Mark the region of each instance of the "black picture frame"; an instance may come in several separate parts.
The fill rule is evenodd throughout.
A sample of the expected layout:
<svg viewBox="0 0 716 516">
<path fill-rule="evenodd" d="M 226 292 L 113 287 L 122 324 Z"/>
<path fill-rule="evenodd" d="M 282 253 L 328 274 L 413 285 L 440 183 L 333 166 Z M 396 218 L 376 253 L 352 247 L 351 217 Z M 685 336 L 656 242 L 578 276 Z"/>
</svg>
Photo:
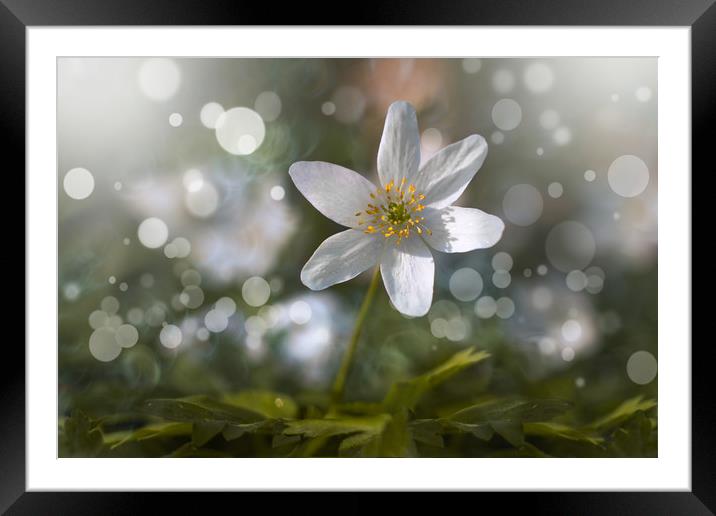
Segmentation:
<svg viewBox="0 0 716 516">
<path fill-rule="evenodd" d="M 692 169 L 706 168 L 707 152 L 712 145 L 708 129 L 714 119 L 716 101 L 716 0 L 634 0 L 627 2 L 612 0 L 501 0 L 477 1 L 461 0 L 439 5 L 428 1 L 362 2 L 335 11 L 347 14 L 333 20 L 322 20 L 303 3 L 276 5 L 266 2 L 249 3 L 231 0 L 0 0 L 0 124 L 5 157 L 19 171 L 25 168 L 25 29 L 29 26 L 95 25 L 294 25 L 618 25 L 691 26 L 692 50 Z M 716 453 L 711 441 L 716 414 L 712 396 L 714 385 L 709 340 L 695 340 L 692 349 L 692 492 L 598 493 L 536 493 L 504 496 L 488 494 L 476 495 L 484 498 L 498 496 L 501 511 L 527 503 L 531 512 L 539 514 L 713 514 L 716 510 Z M 12 514 L 105 514 L 134 513 L 145 508 L 147 493 L 25 493 L 25 353 L 18 340 L 8 338 L 3 353 L 4 372 L 0 377 L 0 397 L 3 419 L 0 429 L 0 511 Z M 204 508 L 183 496 L 162 496 L 162 506 L 177 505 L 187 512 Z M 352 495 L 356 500 L 343 506 L 354 512 L 371 507 L 370 496 Z M 315 11 L 331 12 L 316 4 Z M 690 173 L 686 171 L 669 171 L 665 173 Z M 412 499 L 420 503 L 421 495 Z M 20 173 L 12 175 L 19 181 Z"/>
</svg>

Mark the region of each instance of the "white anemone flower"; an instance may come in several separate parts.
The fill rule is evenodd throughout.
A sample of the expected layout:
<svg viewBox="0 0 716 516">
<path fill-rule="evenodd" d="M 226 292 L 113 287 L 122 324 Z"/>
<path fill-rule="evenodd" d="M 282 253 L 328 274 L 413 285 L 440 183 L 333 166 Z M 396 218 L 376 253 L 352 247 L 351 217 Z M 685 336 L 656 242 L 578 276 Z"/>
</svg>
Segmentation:
<svg viewBox="0 0 716 516">
<path fill-rule="evenodd" d="M 439 151 L 420 167 L 420 143 L 416 112 L 408 102 L 398 101 L 389 106 L 377 159 L 377 168 L 381 187 L 377 187 L 360 174 L 338 165 L 322 162 L 296 162 L 290 168 L 289 173 L 297 188 L 323 215 L 349 228 L 326 239 L 317 249 L 301 271 L 301 280 L 309 289 L 318 290 L 349 280 L 378 264 L 386 290 L 393 305 L 402 313 L 409 316 L 424 316 L 431 306 L 435 270 L 433 257 L 429 247 L 442 252 L 464 252 L 493 246 L 501 237 L 505 225 L 501 219 L 477 209 L 452 206 L 465 189 L 482 164 L 487 154 L 487 144 L 482 136 L 472 135 Z"/>
</svg>

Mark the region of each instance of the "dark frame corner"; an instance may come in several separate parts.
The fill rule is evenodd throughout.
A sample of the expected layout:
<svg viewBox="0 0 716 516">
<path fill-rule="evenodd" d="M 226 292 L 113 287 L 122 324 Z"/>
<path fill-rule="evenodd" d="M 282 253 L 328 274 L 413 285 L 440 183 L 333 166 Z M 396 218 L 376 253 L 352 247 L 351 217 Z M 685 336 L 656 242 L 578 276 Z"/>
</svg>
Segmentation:
<svg viewBox="0 0 716 516">
<path fill-rule="evenodd" d="M 713 125 L 716 101 L 716 5 L 713 0 L 666 1 L 636 0 L 627 3 L 613 0 L 560 0 L 525 2 L 518 0 L 457 1 L 437 10 L 433 2 L 402 0 L 379 6 L 369 0 L 353 7 L 352 17 L 338 23 L 356 25 L 623 25 L 690 26 L 692 31 L 692 168 L 707 168 L 706 158 L 712 146 L 708 129 Z M 241 0 L 218 0 L 199 2 L 188 0 L 106 0 L 91 2 L 80 0 L 0 0 L 0 108 L 4 147 L 19 171 L 25 168 L 25 29 L 30 25 L 272 25 L 295 24 L 317 25 L 316 18 L 302 5 L 286 5 L 280 13 L 270 4 L 239 5 Z M 714 384 L 709 340 L 699 340 L 692 348 L 692 491 L 679 493 L 546 493 L 501 497 L 499 505 L 515 507 L 527 497 L 532 511 L 541 514 L 716 514 L 716 449 L 712 445 L 711 436 L 716 423 L 716 408 L 712 396 Z M 145 507 L 146 497 L 130 494 L 25 493 L 25 376 L 23 347 L 14 346 L 12 357 L 4 356 L 4 362 L 14 366 L 6 368 L 1 380 L 0 395 L 5 413 L 0 433 L 0 511 L 15 514 L 71 513 L 85 514 L 134 512 Z M 184 496 L 165 496 L 161 503 L 180 505 L 185 511 L 193 504 Z M 352 494 L 354 510 L 361 505 L 364 497 Z"/>
</svg>

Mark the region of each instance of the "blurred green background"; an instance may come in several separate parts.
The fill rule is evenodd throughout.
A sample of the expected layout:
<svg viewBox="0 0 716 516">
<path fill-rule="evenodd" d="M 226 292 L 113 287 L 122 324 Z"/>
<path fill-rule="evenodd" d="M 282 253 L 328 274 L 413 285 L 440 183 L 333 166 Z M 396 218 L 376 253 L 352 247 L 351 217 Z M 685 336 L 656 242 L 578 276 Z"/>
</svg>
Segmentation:
<svg viewBox="0 0 716 516">
<path fill-rule="evenodd" d="M 377 150 L 387 107 L 395 100 L 411 101 L 418 113 L 423 158 L 473 132 L 486 137 L 488 158 L 457 204 L 481 209 L 505 220 L 504 238 L 493 248 L 461 254 L 436 254 L 434 306 L 425 318 L 407 319 L 392 308 L 382 287 L 372 307 L 347 385 L 346 401 L 380 402 L 395 382 L 423 373 L 471 345 L 492 355 L 441 385 L 409 412 L 414 421 L 459 409 L 484 399 L 560 399 L 571 407 L 561 421 L 580 429 L 630 400 L 657 400 L 657 61 L 651 58 L 463 59 L 183 59 L 65 58 L 58 60 L 59 324 L 59 436 L 67 436 L 67 416 L 90 437 L 95 427 L 108 435 L 134 431 L 148 422 L 137 415 L 146 400 L 205 395 L 219 400 L 231 393 L 263 391 L 277 408 L 295 399 L 300 419 L 326 413 L 325 402 L 371 273 L 317 293 L 300 284 L 299 271 L 321 241 L 342 228 L 318 213 L 293 186 L 286 171 L 296 160 L 319 160 L 340 164 L 375 179 Z M 412 455 L 485 455 L 505 451 L 505 442 L 449 438 L 442 448 L 418 444 Z M 619 450 L 602 445 L 603 451 L 550 445 L 553 455 L 619 455 Z M 285 448 L 274 440 L 273 448 L 254 441 L 225 455 L 274 454 Z M 656 410 L 650 409 L 649 444 L 624 453 L 634 455 L 655 455 Z M 131 450 L 123 454 L 165 455 L 177 442 Z M 61 454 L 95 454 L 90 447 L 61 448 Z M 216 438 L 207 447 L 227 450 Z"/>
</svg>

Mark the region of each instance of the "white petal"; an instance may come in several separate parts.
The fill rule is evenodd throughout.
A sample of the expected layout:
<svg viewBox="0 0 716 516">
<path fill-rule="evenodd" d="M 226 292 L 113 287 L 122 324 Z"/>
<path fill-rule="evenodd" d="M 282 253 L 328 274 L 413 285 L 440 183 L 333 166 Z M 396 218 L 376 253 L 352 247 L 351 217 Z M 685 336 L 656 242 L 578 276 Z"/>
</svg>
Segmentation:
<svg viewBox="0 0 716 516">
<path fill-rule="evenodd" d="M 421 239 L 415 235 L 404 240 L 397 246 L 391 242 L 386 246 L 380 265 L 381 273 L 386 290 L 393 304 L 401 313 L 411 316 L 421 316 L 426 314 L 430 308 L 433 294 L 434 272 L 434 262 L 431 252 Z"/>
<path fill-rule="evenodd" d="M 484 161 L 487 154 L 487 144 L 483 137 L 476 135 L 472 135 L 448 146 L 433 155 L 421 168 L 417 175 L 415 183 L 417 191 L 426 195 L 424 205 L 439 208 L 451 205 L 463 192 Z"/>
<path fill-rule="evenodd" d="M 417 120 L 415 110 L 409 103 L 402 101 L 392 103 L 387 114 L 378 153 L 377 167 L 379 176 L 384 187 L 392 180 L 397 186 L 405 177 L 409 184 L 417 173 L 420 161 L 420 144 Z"/>
<path fill-rule="evenodd" d="M 367 205 L 371 200 L 369 195 L 376 190 L 375 186 L 363 176 L 349 169 L 333 164 L 322 162 L 296 162 L 289 168 L 289 173 L 295 185 L 311 204 L 327 217 L 342 225 L 349 227 L 358 227 L 356 213 L 365 209 Z"/>
<path fill-rule="evenodd" d="M 384 243 L 382 239 L 373 235 L 368 235 L 359 230 L 349 229 L 328 238 L 318 247 L 301 271 L 301 281 L 309 288 L 313 290 L 321 290 L 335 284 L 349 280 L 376 264 Z"/>
<path fill-rule="evenodd" d="M 425 219 L 423 224 L 432 231 L 432 236 L 425 231 L 421 234 L 430 246 L 439 251 L 451 253 L 456 252 L 466 252 L 471 250 L 491 247 L 501 239 L 504 228 L 504 222 L 499 218 L 477 209 L 452 206 L 440 209 L 427 208 L 422 212 Z"/>
</svg>

